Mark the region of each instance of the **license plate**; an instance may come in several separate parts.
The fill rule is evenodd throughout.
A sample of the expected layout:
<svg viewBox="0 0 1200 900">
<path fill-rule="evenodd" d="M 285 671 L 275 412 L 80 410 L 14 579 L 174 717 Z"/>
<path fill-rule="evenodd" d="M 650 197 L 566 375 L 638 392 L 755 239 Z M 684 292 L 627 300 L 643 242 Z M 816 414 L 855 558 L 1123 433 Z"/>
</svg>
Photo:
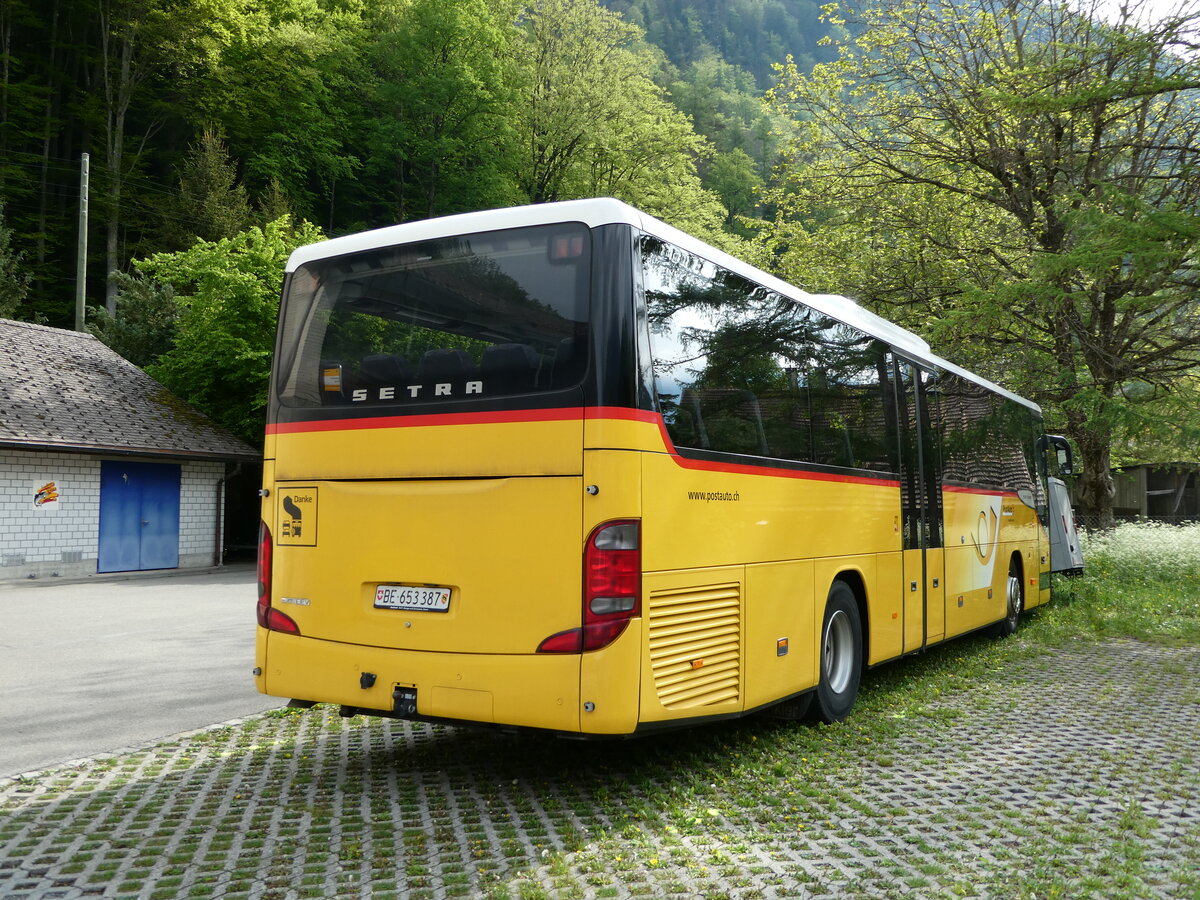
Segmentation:
<svg viewBox="0 0 1200 900">
<path fill-rule="evenodd" d="M 451 589 L 447 587 L 437 587 L 388 584 L 382 584 L 377 587 L 374 604 L 375 608 L 414 611 L 429 611 L 444 612 L 448 610 L 451 593 Z"/>
</svg>

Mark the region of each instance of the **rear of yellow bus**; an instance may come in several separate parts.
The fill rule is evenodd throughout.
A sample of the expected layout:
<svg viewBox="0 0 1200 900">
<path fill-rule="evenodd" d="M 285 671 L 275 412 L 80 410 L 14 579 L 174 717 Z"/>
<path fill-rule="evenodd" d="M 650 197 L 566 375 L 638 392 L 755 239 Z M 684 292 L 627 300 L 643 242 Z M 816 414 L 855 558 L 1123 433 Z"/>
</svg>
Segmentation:
<svg viewBox="0 0 1200 900">
<path fill-rule="evenodd" d="M 344 712 L 599 734 L 631 733 L 636 727 L 640 649 L 640 468 L 635 453 L 610 452 L 624 440 L 621 422 L 637 423 L 632 284 L 632 228 L 617 221 L 625 208 L 594 200 L 557 222 L 547 210 L 485 213 L 396 227 L 301 249 L 292 257 L 284 290 L 269 403 L 260 543 L 256 684 L 259 692 L 295 700 L 339 704 Z"/>
</svg>

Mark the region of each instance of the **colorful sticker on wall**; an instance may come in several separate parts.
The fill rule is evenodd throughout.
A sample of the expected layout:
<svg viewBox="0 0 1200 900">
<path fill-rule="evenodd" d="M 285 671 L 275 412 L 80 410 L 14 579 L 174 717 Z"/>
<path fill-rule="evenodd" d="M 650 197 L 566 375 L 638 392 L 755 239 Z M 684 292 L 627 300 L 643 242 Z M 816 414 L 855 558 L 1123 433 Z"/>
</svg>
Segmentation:
<svg viewBox="0 0 1200 900">
<path fill-rule="evenodd" d="M 60 500 L 60 489 L 56 480 L 43 481 L 39 479 L 33 485 L 33 505 L 35 509 L 42 510 L 56 509 Z"/>
</svg>

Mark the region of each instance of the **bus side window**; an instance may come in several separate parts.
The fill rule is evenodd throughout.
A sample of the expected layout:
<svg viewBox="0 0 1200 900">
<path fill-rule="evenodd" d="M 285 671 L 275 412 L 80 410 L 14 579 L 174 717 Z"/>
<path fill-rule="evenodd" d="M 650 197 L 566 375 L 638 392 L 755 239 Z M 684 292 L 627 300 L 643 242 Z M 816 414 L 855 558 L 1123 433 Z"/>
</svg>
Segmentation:
<svg viewBox="0 0 1200 900">
<path fill-rule="evenodd" d="M 702 449 L 710 449 L 710 442 L 701 409 L 700 401 L 695 390 L 684 389 L 670 429 L 672 439 L 677 445 Z"/>
<path fill-rule="evenodd" d="M 767 443 L 757 396 L 751 391 L 734 388 L 698 388 L 695 393 L 699 396 L 702 416 L 713 450 L 763 456 L 768 454 Z"/>
</svg>

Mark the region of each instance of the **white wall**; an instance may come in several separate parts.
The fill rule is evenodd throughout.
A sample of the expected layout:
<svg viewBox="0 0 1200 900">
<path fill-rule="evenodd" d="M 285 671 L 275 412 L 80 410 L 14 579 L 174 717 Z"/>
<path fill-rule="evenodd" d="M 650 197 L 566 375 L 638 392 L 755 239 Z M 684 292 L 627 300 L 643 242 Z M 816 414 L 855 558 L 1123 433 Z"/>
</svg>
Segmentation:
<svg viewBox="0 0 1200 900">
<path fill-rule="evenodd" d="M 0 449 L 0 581 L 36 577 L 66 577 L 95 574 L 98 556 L 100 472 L 102 457 L 69 453 Z M 179 568 L 212 566 L 220 562 L 221 539 L 218 533 L 218 497 L 225 464 L 218 462 L 183 461 L 181 474 Z M 35 501 L 36 491 L 53 481 L 57 499 L 46 498 L 39 506 Z M 169 462 L 160 458 L 146 461 Z"/>
<path fill-rule="evenodd" d="M 218 504 L 220 485 L 226 467 L 220 462 L 187 461 L 182 463 L 180 509 L 180 568 L 216 565 L 220 563 L 220 552 L 224 541 L 216 530 L 223 525 L 218 519 Z"/>
</svg>

